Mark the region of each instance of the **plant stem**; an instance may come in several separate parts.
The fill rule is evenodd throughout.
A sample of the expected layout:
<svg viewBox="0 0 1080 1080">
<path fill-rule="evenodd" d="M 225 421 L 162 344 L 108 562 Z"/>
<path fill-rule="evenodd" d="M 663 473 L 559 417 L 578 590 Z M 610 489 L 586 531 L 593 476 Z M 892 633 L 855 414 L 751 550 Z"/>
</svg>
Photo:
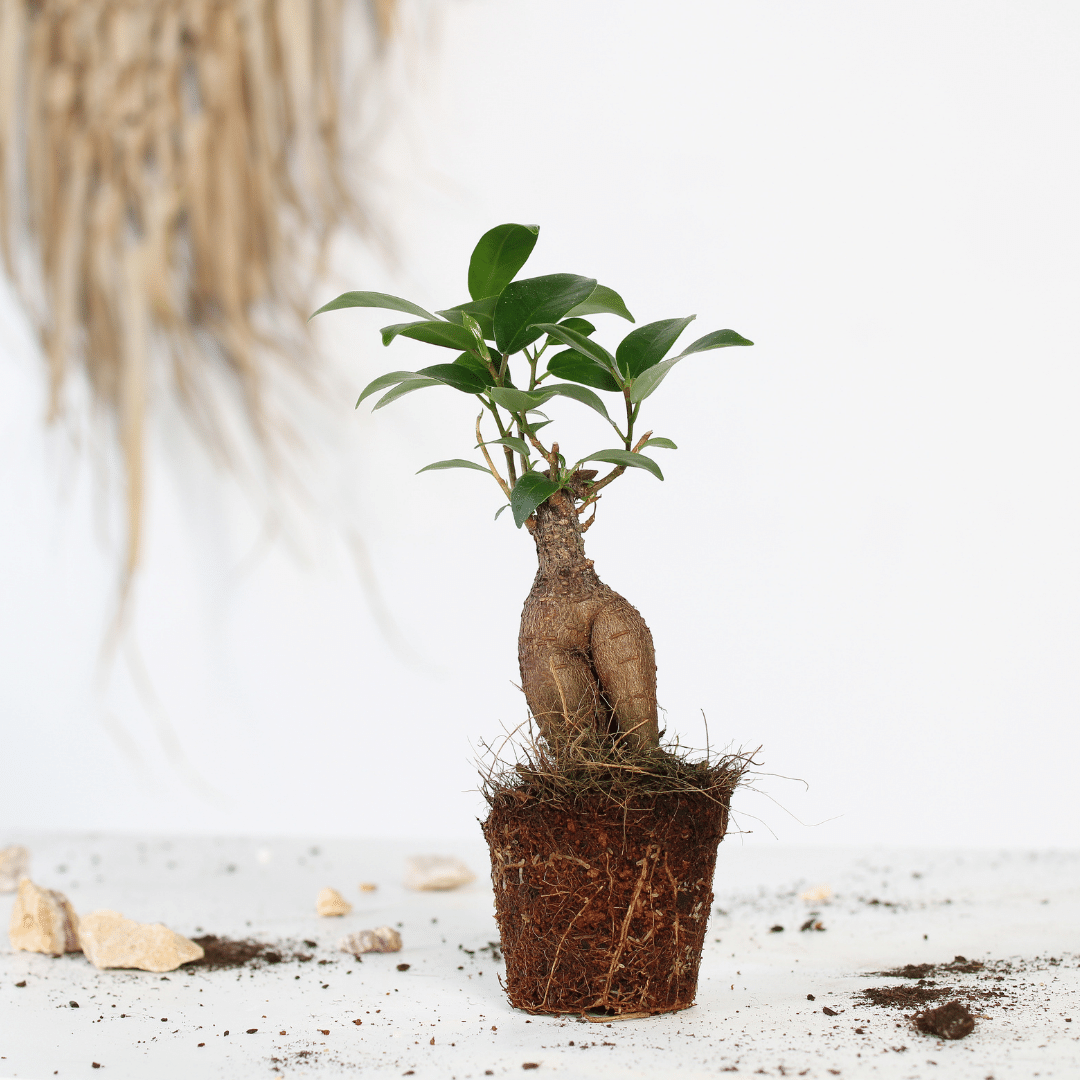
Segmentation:
<svg viewBox="0 0 1080 1080">
<path fill-rule="evenodd" d="M 476 436 L 486 462 L 491 473 L 498 483 L 501 489 L 508 500 L 511 498 L 511 490 L 494 465 L 488 452 L 481 433 L 480 424 L 483 417 L 483 411 L 478 416 L 476 421 L 475 428 Z"/>
</svg>

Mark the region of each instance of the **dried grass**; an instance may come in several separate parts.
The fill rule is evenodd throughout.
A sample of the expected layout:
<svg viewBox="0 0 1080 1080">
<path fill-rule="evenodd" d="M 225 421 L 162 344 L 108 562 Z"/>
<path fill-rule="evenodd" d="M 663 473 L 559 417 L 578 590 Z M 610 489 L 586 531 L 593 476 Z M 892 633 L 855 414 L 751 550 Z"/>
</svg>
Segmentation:
<svg viewBox="0 0 1080 1080">
<path fill-rule="evenodd" d="M 597 797 L 623 807 L 660 795 L 683 793 L 701 794 L 726 808 L 752 762 L 755 752 L 719 753 L 682 746 L 677 739 L 651 750 L 611 735 L 597 733 L 591 726 L 566 724 L 576 734 L 553 746 L 536 733 L 531 720 L 505 737 L 498 747 L 481 742 L 479 761 L 482 794 L 490 806 L 509 792 L 514 798 L 566 806 L 580 805 Z"/>
<path fill-rule="evenodd" d="M 85 375 L 96 415 L 106 421 L 121 449 L 126 479 L 126 580 L 138 566 L 144 489 L 144 447 L 152 386 L 169 385 L 198 432 L 221 460 L 230 460 L 230 439 L 221 390 L 223 372 L 254 442 L 271 458 L 288 435 L 278 418 L 268 418 L 264 393 L 271 367 L 283 365 L 298 379 L 313 378 L 302 325 L 309 307 L 301 274 L 318 265 L 330 237 L 342 223 L 366 224 L 347 180 L 341 138 L 344 0 L 0 0 L 0 253 L 37 327 L 48 366 L 50 420 L 65 413 L 65 389 L 76 371 Z M 395 0 L 364 0 L 379 37 L 391 32 Z"/>
</svg>

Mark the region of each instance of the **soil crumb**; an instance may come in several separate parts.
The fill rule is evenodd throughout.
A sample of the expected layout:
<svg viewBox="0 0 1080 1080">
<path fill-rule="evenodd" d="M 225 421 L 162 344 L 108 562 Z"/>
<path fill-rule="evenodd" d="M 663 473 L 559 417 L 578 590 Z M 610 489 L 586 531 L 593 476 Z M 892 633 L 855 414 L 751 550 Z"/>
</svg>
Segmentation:
<svg viewBox="0 0 1080 1080">
<path fill-rule="evenodd" d="M 960 1001 L 954 1000 L 940 1007 L 923 1012 L 915 1018 L 915 1026 L 919 1031 L 945 1039 L 956 1040 L 964 1038 L 974 1030 L 975 1024 L 972 1014 Z"/>
<path fill-rule="evenodd" d="M 861 991 L 871 1004 L 881 1007 L 904 1008 L 917 1008 L 928 1004 L 954 992 L 952 987 L 901 986 L 873 987 Z"/>
<path fill-rule="evenodd" d="M 204 958 L 183 965 L 185 969 L 201 968 L 207 970 L 234 969 L 242 967 L 260 968 L 289 961 L 306 962 L 312 959 L 311 955 L 291 951 L 281 946 L 249 939 L 231 939 L 210 934 L 192 939 L 204 949 Z"/>
</svg>

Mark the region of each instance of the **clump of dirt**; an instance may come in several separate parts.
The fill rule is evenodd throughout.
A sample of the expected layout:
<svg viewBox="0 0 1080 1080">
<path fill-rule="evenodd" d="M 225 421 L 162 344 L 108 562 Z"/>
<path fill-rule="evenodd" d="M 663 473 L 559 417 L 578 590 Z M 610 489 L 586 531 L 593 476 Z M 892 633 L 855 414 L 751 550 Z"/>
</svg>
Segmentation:
<svg viewBox="0 0 1080 1080">
<path fill-rule="evenodd" d="M 909 964 L 893 969 L 870 973 L 879 976 L 922 980 L 931 975 L 971 974 L 983 971 L 986 965 L 982 962 L 976 961 L 968 961 L 963 955 L 957 955 L 952 962 L 941 964 Z"/>
<path fill-rule="evenodd" d="M 915 1017 L 915 1026 L 919 1031 L 945 1039 L 956 1040 L 964 1038 L 974 1030 L 975 1024 L 972 1014 L 960 1001 L 954 1000 L 942 1006 L 924 1012 Z"/>
<path fill-rule="evenodd" d="M 860 992 L 872 1004 L 880 1007 L 903 1008 L 918 1008 L 954 992 L 952 987 L 902 986 L 868 988 Z"/>
<path fill-rule="evenodd" d="M 185 969 L 201 968 L 207 970 L 234 969 L 244 967 L 258 968 L 290 961 L 303 962 L 311 961 L 312 955 L 291 951 L 281 946 L 249 939 L 231 939 L 210 934 L 192 939 L 204 949 L 204 958 L 184 964 Z"/>
<path fill-rule="evenodd" d="M 582 794 L 559 802 L 553 789 L 524 784 L 490 793 L 491 813 L 482 827 L 491 849 L 496 911 L 506 963 L 506 988 L 511 1004 L 530 1013 L 644 1015 L 687 1008 L 694 1002 L 702 942 L 713 897 L 711 890 L 717 847 L 727 828 L 728 805 L 710 790 L 654 792 L 647 786 L 621 806 L 607 794 Z"/>
<path fill-rule="evenodd" d="M 904 978 L 918 980 L 925 979 L 931 972 L 935 971 L 935 964 L 908 964 L 898 968 L 871 973 L 879 976 Z"/>
</svg>

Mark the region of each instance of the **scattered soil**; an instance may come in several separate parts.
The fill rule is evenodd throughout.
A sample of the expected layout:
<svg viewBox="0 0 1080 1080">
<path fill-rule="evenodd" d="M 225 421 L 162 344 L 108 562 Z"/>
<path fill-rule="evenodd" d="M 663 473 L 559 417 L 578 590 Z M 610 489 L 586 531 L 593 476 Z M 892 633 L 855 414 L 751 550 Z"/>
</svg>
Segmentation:
<svg viewBox="0 0 1080 1080">
<path fill-rule="evenodd" d="M 975 1024 L 972 1014 L 960 1001 L 954 1000 L 942 1006 L 919 1014 L 915 1019 L 915 1027 L 924 1033 L 945 1039 L 954 1040 L 964 1038 L 974 1030 Z"/>
<path fill-rule="evenodd" d="M 491 813 L 483 828 L 491 850 L 497 916 L 506 960 L 506 990 L 512 1006 L 534 1013 L 645 1015 L 687 1008 L 693 1003 L 706 924 L 713 898 L 711 888 L 718 845 L 727 827 L 728 805 L 705 792 L 644 792 L 620 805 L 607 797 L 587 795 L 559 802 L 548 792 L 538 799 L 519 786 L 491 794 Z"/>
<path fill-rule="evenodd" d="M 232 969 L 244 967 L 259 968 L 291 961 L 303 963 L 312 960 L 311 955 L 293 951 L 283 946 L 247 939 L 230 939 L 210 934 L 192 939 L 204 949 L 204 958 L 183 965 L 185 969 L 201 968 L 207 970 Z"/>
<path fill-rule="evenodd" d="M 900 986 L 866 988 L 861 992 L 871 1004 L 881 1007 L 901 1008 L 905 1009 L 922 1007 L 954 992 L 953 987 L 943 987 L 907 986 Z"/>
<path fill-rule="evenodd" d="M 965 957 L 957 955 L 952 962 L 944 964 L 909 964 L 899 968 L 871 973 L 879 976 L 904 978 L 921 980 L 933 975 L 971 974 L 983 971 L 986 966 L 983 962 L 975 961 L 968 961 Z"/>
</svg>

